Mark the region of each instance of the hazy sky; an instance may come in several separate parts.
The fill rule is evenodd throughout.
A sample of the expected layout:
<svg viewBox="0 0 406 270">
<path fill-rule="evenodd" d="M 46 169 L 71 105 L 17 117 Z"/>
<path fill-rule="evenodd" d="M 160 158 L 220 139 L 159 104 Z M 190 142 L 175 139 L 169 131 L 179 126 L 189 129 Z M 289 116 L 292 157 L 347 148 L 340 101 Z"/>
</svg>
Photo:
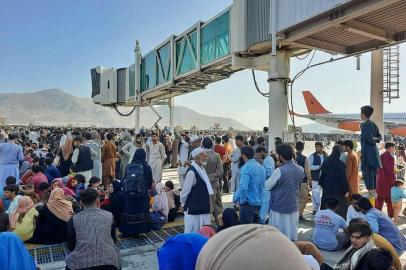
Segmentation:
<svg viewBox="0 0 406 270">
<path fill-rule="evenodd" d="M 23 92 L 35 91 L 50 88 L 58 88 L 77 96 L 90 96 L 91 91 L 90 68 L 100 65 L 107 67 L 124 67 L 130 65 L 134 60 L 133 50 L 136 39 L 140 40 L 142 51 L 145 54 L 172 34 L 179 34 L 200 20 L 208 20 L 231 4 L 233 0 L 175 0 L 171 1 L 97 0 L 75 1 L 57 0 L 3 1 L 0 5 L 0 93 Z M 300 91 L 311 90 L 326 108 L 336 113 L 358 112 L 360 106 L 369 103 L 370 73 L 370 53 L 361 56 L 361 71 L 356 70 L 355 58 L 351 58 L 309 70 L 294 84 L 294 110 L 300 113 L 306 113 L 306 108 Z M 207 86 L 207 89 L 175 98 L 175 104 L 185 106 L 207 115 L 232 117 L 252 128 L 260 128 L 267 123 L 268 113 L 268 101 L 255 91 L 250 71 L 245 70 L 235 74 L 230 79 Z M 385 111 L 390 112 L 404 111 L 405 98 L 406 61 L 401 63 L 401 98 L 389 105 L 385 105 Z M 307 64 L 309 58 L 302 61 L 291 58 L 291 73 L 292 77 Z M 268 89 L 266 73 L 257 71 L 257 79 L 260 87 L 264 92 Z M 313 63 L 329 59 L 331 55 L 317 51 Z M 401 47 L 401 58 L 405 59 L 406 46 L 404 43 Z M 309 123 L 304 120 L 298 123 Z"/>
</svg>

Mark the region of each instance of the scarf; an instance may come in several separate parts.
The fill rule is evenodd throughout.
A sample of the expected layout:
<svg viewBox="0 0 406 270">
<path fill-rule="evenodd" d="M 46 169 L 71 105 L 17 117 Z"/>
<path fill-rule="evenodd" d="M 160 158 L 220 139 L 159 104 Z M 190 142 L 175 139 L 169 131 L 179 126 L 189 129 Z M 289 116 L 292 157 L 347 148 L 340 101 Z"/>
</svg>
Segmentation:
<svg viewBox="0 0 406 270">
<path fill-rule="evenodd" d="M 160 212 L 167 217 L 169 212 L 168 201 L 166 193 L 164 190 L 164 186 L 165 187 L 163 183 L 157 183 L 155 187 L 157 194 L 154 198 L 154 202 L 152 207 L 153 211 L 157 211 Z"/>
<path fill-rule="evenodd" d="M 22 240 L 13 232 L 2 232 L 0 235 L 0 260 L 2 269 L 16 269 L 33 270 L 37 269 L 33 258 L 30 254 L 27 249 L 24 245 Z"/>
<path fill-rule="evenodd" d="M 199 175 L 205 183 L 208 191 L 209 195 L 213 195 L 214 194 L 213 191 L 209 178 L 204 168 L 201 167 L 193 160 L 191 165 L 195 168 Z"/>
<path fill-rule="evenodd" d="M 346 251 L 342 257 L 337 263 L 334 267 L 333 269 L 342 270 L 354 270 L 364 255 L 369 251 L 377 247 L 375 245 L 371 237 L 371 239 L 363 246 L 363 247 L 357 250 L 351 247 Z"/>
<path fill-rule="evenodd" d="M 62 154 L 65 161 L 69 160 L 71 155 L 73 152 L 73 137 L 68 135 L 64 144 L 61 148 L 62 150 Z"/>
<path fill-rule="evenodd" d="M 71 218 L 73 214 L 72 203 L 64 198 L 64 193 L 63 189 L 59 188 L 55 188 L 51 193 L 47 204 L 47 208 L 57 217 L 62 220 L 66 222 Z"/>
<path fill-rule="evenodd" d="M 212 227 L 208 226 L 204 226 L 197 232 L 200 234 L 210 239 L 212 237 L 216 234 L 216 233 Z"/>
<path fill-rule="evenodd" d="M 19 198 L 18 206 L 11 215 L 10 218 L 10 227 L 11 229 L 15 229 L 16 228 L 16 224 L 20 215 L 26 213 L 33 208 L 34 208 L 34 204 L 32 199 L 28 196 L 23 196 Z"/>
</svg>

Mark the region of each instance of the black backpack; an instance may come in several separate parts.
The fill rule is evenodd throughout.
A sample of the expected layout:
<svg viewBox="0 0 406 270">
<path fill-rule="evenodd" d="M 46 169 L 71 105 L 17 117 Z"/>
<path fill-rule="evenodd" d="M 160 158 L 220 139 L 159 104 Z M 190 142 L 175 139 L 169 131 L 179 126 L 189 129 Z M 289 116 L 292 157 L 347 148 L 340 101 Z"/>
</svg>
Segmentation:
<svg viewBox="0 0 406 270">
<path fill-rule="evenodd" d="M 125 173 L 125 180 L 123 186 L 123 191 L 127 194 L 132 197 L 139 197 L 143 196 L 147 193 L 147 189 L 145 181 L 144 170 L 144 168 L 142 164 L 136 164 L 130 163 L 127 167 Z"/>
</svg>

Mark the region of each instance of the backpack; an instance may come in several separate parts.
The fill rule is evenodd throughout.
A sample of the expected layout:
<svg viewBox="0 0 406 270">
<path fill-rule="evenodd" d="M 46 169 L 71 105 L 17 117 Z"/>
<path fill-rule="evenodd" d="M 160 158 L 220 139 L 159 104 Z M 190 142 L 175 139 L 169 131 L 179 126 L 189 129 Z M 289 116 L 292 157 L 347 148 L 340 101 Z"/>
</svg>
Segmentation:
<svg viewBox="0 0 406 270">
<path fill-rule="evenodd" d="M 139 197 L 143 196 L 147 193 L 147 189 L 145 181 L 144 170 L 143 165 L 141 164 L 134 164 L 130 163 L 127 167 L 125 173 L 125 180 L 123 186 L 123 188 L 124 192 L 130 196 L 135 197 Z"/>
</svg>

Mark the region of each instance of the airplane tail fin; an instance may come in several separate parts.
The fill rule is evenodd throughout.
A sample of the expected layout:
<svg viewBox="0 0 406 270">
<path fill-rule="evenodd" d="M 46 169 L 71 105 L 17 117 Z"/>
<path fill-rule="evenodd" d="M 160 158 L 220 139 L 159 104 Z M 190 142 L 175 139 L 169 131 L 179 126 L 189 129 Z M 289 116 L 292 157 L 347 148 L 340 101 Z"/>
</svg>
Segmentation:
<svg viewBox="0 0 406 270">
<path fill-rule="evenodd" d="M 324 108 L 321 104 L 313 95 L 310 91 L 302 91 L 303 95 L 308 111 L 309 114 L 327 114 L 331 113 L 331 112 Z"/>
</svg>

